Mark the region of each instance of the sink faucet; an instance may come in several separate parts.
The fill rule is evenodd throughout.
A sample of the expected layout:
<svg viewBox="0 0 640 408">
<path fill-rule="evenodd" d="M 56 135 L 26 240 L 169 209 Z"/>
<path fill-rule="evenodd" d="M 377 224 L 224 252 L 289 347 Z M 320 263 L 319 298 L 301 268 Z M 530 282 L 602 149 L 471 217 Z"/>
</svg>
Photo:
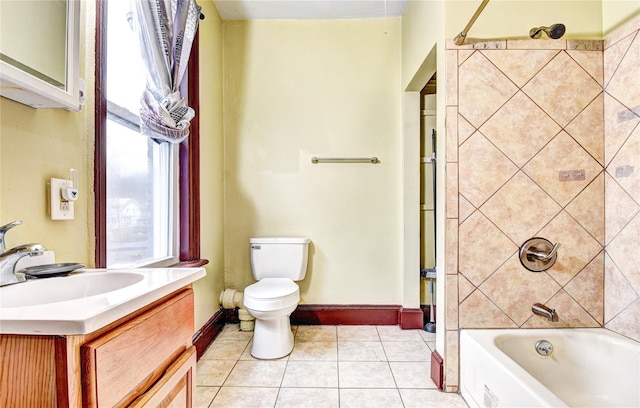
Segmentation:
<svg viewBox="0 0 640 408">
<path fill-rule="evenodd" d="M 558 316 L 555 310 L 548 307 L 540 303 L 535 303 L 532 307 L 532 312 L 535 314 L 546 317 L 550 322 L 558 322 Z"/>
<path fill-rule="evenodd" d="M 23 282 L 27 279 L 23 273 L 16 273 L 15 267 L 18 261 L 25 256 L 38 256 L 43 254 L 47 250 L 42 244 L 24 244 L 10 249 L 0 254 L 0 286 Z"/>
<path fill-rule="evenodd" d="M 2 226 L 0 228 L 0 254 L 5 252 L 6 248 L 5 239 L 5 235 L 8 230 L 14 227 L 22 224 L 22 220 L 18 220 Z"/>
<path fill-rule="evenodd" d="M 31 244 L 19 245 L 6 251 L 5 236 L 6 232 L 10 229 L 23 223 L 19 220 L 0 227 L 0 286 L 26 281 L 25 275 L 21 273 L 16 273 L 15 267 L 20 259 L 26 256 L 36 256 L 41 255 L 47 250 L 42 244 Z"/>
</svg>

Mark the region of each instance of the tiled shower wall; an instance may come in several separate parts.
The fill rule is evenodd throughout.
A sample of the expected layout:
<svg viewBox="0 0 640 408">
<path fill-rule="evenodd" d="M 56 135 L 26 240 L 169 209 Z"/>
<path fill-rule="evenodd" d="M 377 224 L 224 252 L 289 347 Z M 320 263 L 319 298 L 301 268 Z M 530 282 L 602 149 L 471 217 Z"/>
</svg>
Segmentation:
<svg viewBox="0 0 640 408">
<path fill-rule="evenodd" d="M 447 124 L 446 335 L 446 390 L 455 391 L 458 386 L 458 337 L 462 328 L 607 327 L 640 341 L 640 251 L 637 244 L 640 240 L 640 94 L 640 41 L 636 22 L 607 41 L 509 40 L 447 47 Z M 519 246 L 531 237 L 542 237 L 561 244 L 556 264 L 546 272 L 530 273 L 519 263 Z M 557 309 L 560 321 L 553 324 L 530 311 L 536 301 Z"/>
</svg>

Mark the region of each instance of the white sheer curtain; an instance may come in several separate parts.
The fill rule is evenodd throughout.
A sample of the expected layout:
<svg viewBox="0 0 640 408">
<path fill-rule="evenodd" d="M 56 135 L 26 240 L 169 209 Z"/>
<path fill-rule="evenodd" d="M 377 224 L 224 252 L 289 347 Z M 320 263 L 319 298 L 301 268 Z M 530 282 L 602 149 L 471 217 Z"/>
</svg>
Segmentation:
<svg viewBox="0 0 640 408">
<path fill-rule="evenodd" d="M 198 26 L 201 9 L 194 0 L 132 0 L 132 26 L 138 36 L 140 48 L 147 75 L 146 89 L 141 98 L 141 108 L 140 113 L 142 133 L 159 142 L 180 143 L 188 137 L 190 122 L 195 115 L 194 110 L 188 106 L 186 98 L 180 93 L 180 86 L 184 78 L 192 45 Z"/>
</svg>

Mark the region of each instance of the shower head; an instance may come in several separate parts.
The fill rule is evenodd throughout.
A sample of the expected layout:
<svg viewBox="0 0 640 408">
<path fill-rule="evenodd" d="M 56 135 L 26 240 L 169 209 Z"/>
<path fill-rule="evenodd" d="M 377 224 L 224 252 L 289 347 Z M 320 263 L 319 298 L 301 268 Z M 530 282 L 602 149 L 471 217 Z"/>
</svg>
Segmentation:
<svg viewBox="0 0 640 408">
<path fill-rule="evenodd" d="M 562 37 L 565 33 L 566 28 L 564 24 L 558 23 L 553 25 L 549 27 L 535 27 L 530 30 L 529 34 L 532 39 L 538 39 L 542 36 L 542 32 L 546 33 L 549 38 L 554 39 L 558 39 Z"/>
</svg>

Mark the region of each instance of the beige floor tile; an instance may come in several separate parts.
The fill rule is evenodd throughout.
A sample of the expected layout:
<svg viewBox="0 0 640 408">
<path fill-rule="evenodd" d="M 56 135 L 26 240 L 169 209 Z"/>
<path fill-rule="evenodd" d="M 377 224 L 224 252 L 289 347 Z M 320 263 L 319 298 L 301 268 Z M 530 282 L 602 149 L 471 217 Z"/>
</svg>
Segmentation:
<svg viewBox="0 0 640 408">
<path fill-rule="evenodd" d="M 211 387 L 218 386 L 222 386 L 227 377 L 234 367 L 236 363 L 235 361 L 227 360 L 205 360 L 201 359 L 197 364 L 196 369 L 196 384 L 199 386 L 207 386 Z"/>
<path fill-rule="evenodd" d="M 242 340 L 249 341 L 253 336 L 253 331 L 247 332 L 240 331 L 240 324 L 229 324 L 224 327 L 222 331 L 216 339 L 216 340 L 227 341 L 235 341 Z"/>
<path fill-rule="evenodd" d="M 352 341 L 348 342 L 338 342 L 338 361 L 387 361 L 387 358 L 383 348 L 380 342 L 367 342 L 361 341 L 357 342 Z"/>
<path fill-rule="evenodd" d="M 339 392 L 337 388 L 281 388 L 276 403 L 276 408 L 302 408 L 306 407 L 313 408 L 337 408 L 340 406 L 339 399 Z"/>
<path fill-rule="evenodd" d="M 289 361 L 298 361 L 302 360 L 307 361 L 337 361 L 337 342 L 332 342 L 313 341 L 305 342 L 299 341 L 294 344 L 294 348 L 289 357 Z"/>
<path fill-rule="evenodd" d="M 337 326 L 337 336 L 339 342 L 352 341 L 381 341 L 377 331 L 376 326 Z"/>
<path fill-rule="evenodd" d="M 415 362 L 389 362 L 396 383 L 398 388 L 412 388 L 419 389 L 436 388 L 436 386 L 431 379 L 431 373 L 430 362 Z"/>
<path fill-rule="evenodd" d="M 397 408 L 402 408 L 403 404 L 397 389 L 340 389 L 340 407 L 343 408 Z"/>
<path fill-rule="evenodd" d="M 196 408 L 208 408 L 215 396 L 219 389 L 219 387 L 213 387 L 197 386 L 196 391 L 195 402 Z"/>
<path fill-rule="evenodd" d="M 337 341 L 336 326 L 298 326 L 295 336 L 295 341 L 312 341 L 329 342 L 333 342 Z"/>
<path fill-rule="evenodd" d="M 284 377 L 282 383 L 282 387 L 295 387 L 324 388 L 338 388 L 338 371 L 337 362 L 299 361 L 289 361 L 286 367 Z"/>
<path fill-rule="evenodd" d="M 216 339 L 208 348 L 202 356 L 202 359 L 231 360 L 238 360 L 247 346 L 250 340 L 228 341 L 223 341 Z"/>
<path fill-rule="evenodd" d="M 236 365 L 229 375 L 223 386 L 234 387 L 278 387 L 281 385 L 286 365 L 286 361 L 238 361 Z"/>
<path fill-rule="evenodd" d="M 400 394 L 405 408 L 443 407 L 450 408 L 468 408 L 468 406 L 464 400 L 459 394 L 442 392 L 437 390 L 417 389 L 399 389 Z"/>
<path fill-rule="evenodd" d="M 388 363 L 386 362 L 338 362 L 339 372 L 339 384 L 340 388 L 397 388 Z"/>
<path fill-rule="evenodd" d="M 429 343 L 430 342 L 434 342 L 435 344 L 436 338 L 436 333 L 431 333 L 424 330 L 418 330 L 419 333 L 423 339 L 425 341 Z"/>
<path fill-rule="evenodd" d="M 225 387 L 221 388 L 209 408 L 274 408 L 279 389 L 277 388 L 238 387 Z"/>
<path fill-rule="evenodd" d="M 431 351 L 425 342 L 421 341 L 415 342 L 410 342 L 383 342 L 382 344 L 386 354 L 388 361 L 430 361 Z"/>
<path fill-rule="evenodd" d="M 422 330 L 402 330 L 399 326 L 395 325 L 393 326 L 378 326 L 377 328 L 381 341 L 385 342 L 402 341 L 419 341 L 423 339 L 419 333 Z"/>
<path fill-rule="evenodd" d="M 254 358 L 251 354 L 251 351 L 252 341 L 249 342 L 249 343 L 242 354 L 239 358 L 239 360 L 265 361 L 263 360 L 258 359 Z M 289 358 L 289 354 L 278 359 L 273 359 L 268 361 L 287 361 Z"/>
</svg>

